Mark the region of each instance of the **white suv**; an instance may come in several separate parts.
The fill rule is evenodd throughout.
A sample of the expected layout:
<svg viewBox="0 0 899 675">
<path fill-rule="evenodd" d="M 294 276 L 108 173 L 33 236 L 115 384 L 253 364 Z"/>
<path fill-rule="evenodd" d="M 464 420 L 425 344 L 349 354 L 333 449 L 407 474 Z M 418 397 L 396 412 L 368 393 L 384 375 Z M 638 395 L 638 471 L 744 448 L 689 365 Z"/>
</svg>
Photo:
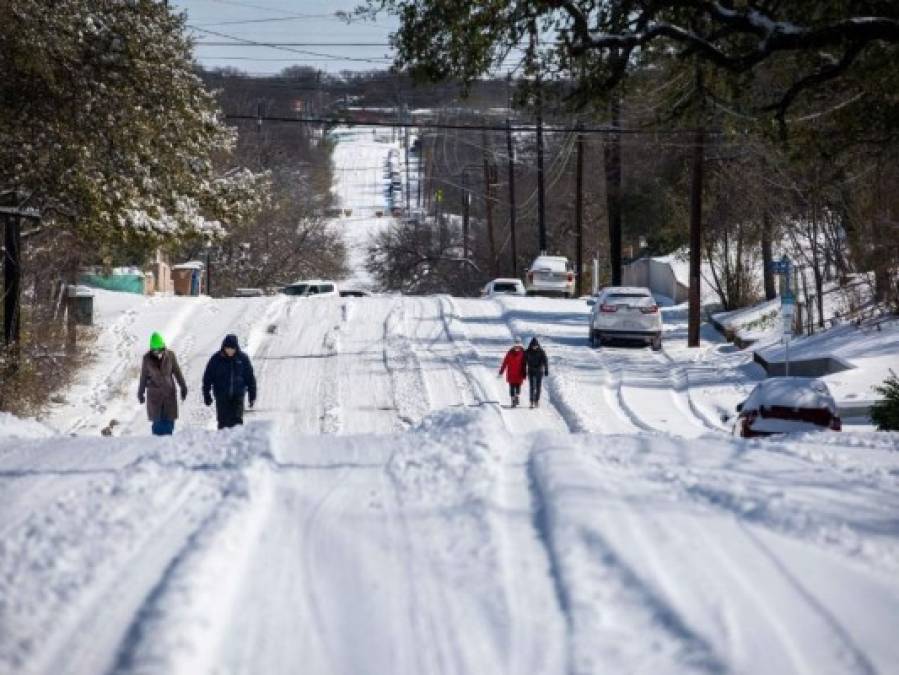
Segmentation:
<svg viewBox="0 0 899 675">
<path fill-rule="evenodd" d="M 286 295 L 304 297 L 329 296 L 338 296 L 337 286 L 333 281 L 311 280 L 305 280 L 303 281 L 297 281 L 283 288 L 281 292 Z"/>
<path fill-rule="evenodd" d="M 523 296 L 526 294 L 525 289 L 522 283 L 519 279 L 511 278 L 498 278 L 487 283 L 481 291 L 482 297 L 492 297 L 500 295 L 516 295 Z"/>
<path fill-rule="evenodd" d="M 641 287 L 609 287 L 602 290 L 598 296 L 587 301 L 592 307 L 589 335 L 591 346 L 596 347 L 602 345 L 604 341 L 616 339 L 644 341 L 657 351 L 662 348 L 662 320 L 660 310 L 649 289 Z"/>
<path fill-rule="evenodd" d="M 545 294 L 559 294 L 569 298 L 574 294 L 575 279 L 571 265 L 566 257 L 552 256 L 540 256 L 535 259 L 526 275 L 526 286 L 528 295 Z"/>
</svg>

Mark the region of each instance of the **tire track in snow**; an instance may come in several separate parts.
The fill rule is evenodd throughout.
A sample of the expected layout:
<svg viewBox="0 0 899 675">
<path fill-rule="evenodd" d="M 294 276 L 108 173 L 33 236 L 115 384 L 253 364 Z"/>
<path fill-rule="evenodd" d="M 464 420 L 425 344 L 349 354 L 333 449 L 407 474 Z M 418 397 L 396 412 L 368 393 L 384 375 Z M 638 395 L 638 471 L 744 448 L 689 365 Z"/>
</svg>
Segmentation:
<svg viewBox="0 0 899 675">
<path fill-rule="evenodd" d="M 558 600 L 569 626 L 569 673 L 620 672 L 677 672 L 716 673 L 726 671 L 725 663 L 707 640 L 688 626 L 674 608 L 639 575 L 593 525 L 585 526 L 579 510 L 571 513 L 565 503 L 566 485 L 556 486 L 553 474 L 554 459 L 562 458 L 569 463 L 577 451 L 570 446 L 554 447 L 551 440 L 541 440 L 538 436 L 530 449 L 527 468 L 534 507 L 534 527 L 545 547 Z M 638 646 L 632 646 L 633 638 L 639 634 Z M 604 655 L 598 661 L 597 653 Z"/>
<path fill-rule="evenodd" d="M 478 338 L 473 338 L 461 323 L 463 315 L 453 297 L 444 296 L 450 309 L 449 320 L 453 342 L 459 347 L 463 356 L 461 360 L 466 371 L 484 394 L 484 400 L 500 408 L 508 429 L 514 432 L 532 431 L 549 428 L 572 431 L 572 424 L 577 426 L 577 420 L 569 421 L 554 403 L 531 411 L 520 406 L 514 413 L 500 404 L 495 396 L 488 397 L 486 392 L 493 389 L 493 385 L 486 385 L 487 377 L 486 368 L 483 364 L 487 357 L 475 343 Z M 484 323 L 498 325 L 506 345 L 512 345 L 512 332 L 504 313 L 500 311 L 489 315 L 471 314 L 464 315 L 470 322 L 478 318 L 485 319 Z M 492 307 L 498 309 L 499 305 L 481 300 L 469 300 L 470 305 L 477 308 Z M 490 358 L 496 362 L 498 368 L 507 346 L 499 348 L 499 354 Z M 484 336 L 484 340 L 497 338 Z M 512 417 L 520 413 L 521 417 Z"/>
<path fill-rule="evenodd" d="M 222 463 L 197 467 L 214 478 L 219 494 L 207 504 L 207 509 L 181 547 L 171 558 L 165 569 L 136 612 L 120 645 L 110 675 L 133 673 L 209 672 L 214 668 L 224 628 L 232 612 L 236 611 L 233 605 L 253 550 L 244 543 L 257 535 L 270 506 L 269 476 L 265 464 L 272 458 L 269 428 L 260 426 L 237 432 L 222 432 L 232 437 L 233 448 L 222 457 Z"/>
<path fill-rule="evenodd" d="M 463 400 L 468 399 L 475 405 L 493 404 L 498 405 L 498 401 L 489 397 L 482 381 L 474 375 L 471 368 L 480 367 L 477 352 L 468 340 L 464 332 L 454 326 L 457 310 L 449 296 L 438 296 L 439 314 L 443 326 L 445 338 L 452 349 L 451 367 L 456 383 L 460 386 L 463 393 Z"/>
<path fill-rule="evenodd" d="M 610 381 L 620 408 L 631 420 L 634 425 L 643 430 L 690 437 L 696 437 L 712 431 L 720 432 L 721 428 L 713 425 L 695 413 L 691 404 L 685 401 L 684 383 L 673 375 L 670 361 L 653 353 L 649 360 L 643 352 L 637 357 L 624 348 L 615 348 L 614 355 L 617 364 L 610 363 L 609 348 L 603 347 L 593 351 L 600 363 L 611 375 Z M 653 391 L 658 392 L 663 396 L 648 396 Z"/>
<path fill-rule="evenodd" d="M 383 351 L 383 363 L 390 376 L 398 422 L 402 430 L 416 424 L 428 414 L 431 409 L 426 382 L 423 375 L 422 366 L 410 339 L 411 333 L 407 319 L 407 298 L 399 297 L 384 320 Z"/>
</svg>

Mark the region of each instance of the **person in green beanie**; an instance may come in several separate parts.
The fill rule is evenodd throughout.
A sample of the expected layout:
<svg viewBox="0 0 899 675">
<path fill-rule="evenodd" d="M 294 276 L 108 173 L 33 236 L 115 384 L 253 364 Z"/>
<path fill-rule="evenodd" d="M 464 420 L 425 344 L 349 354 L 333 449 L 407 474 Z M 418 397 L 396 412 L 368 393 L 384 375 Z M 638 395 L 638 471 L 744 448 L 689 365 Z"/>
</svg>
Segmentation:
<svg viewBox="0 0 899 675">
<path fill-rule="evenodd" d="M 164 339 L 158 332 L 154 332 L 150 339 L 150 349 L 143 357 L 137 398 L 142 405 L 146 402 L 148 417 L 152 424 L 151 430 L 154 435 L 172 435 L 178 414 L 178 398 L 176 388 L 176 381 L 179 388 L 182 402 L 186 399 L 188 389 L 174 352 L 167 348 Z"/>
</svg>

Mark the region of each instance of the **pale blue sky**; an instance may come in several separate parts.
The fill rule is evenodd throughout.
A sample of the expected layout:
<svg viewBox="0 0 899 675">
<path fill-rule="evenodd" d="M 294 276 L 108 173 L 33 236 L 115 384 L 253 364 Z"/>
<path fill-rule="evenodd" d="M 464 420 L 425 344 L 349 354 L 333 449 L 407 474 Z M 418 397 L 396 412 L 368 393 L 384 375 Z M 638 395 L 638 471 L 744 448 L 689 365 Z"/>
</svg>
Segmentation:
<svg viewBox="0 0 899 675">
<path fill-rule="evenodd" d="M 189 25 L 195 27 L 193 35 L 198 44 L 194 51 L 198 60 L 204 67 L 233 67 L 253 74 L 272 74 L 292 65 L 304 65 L 334 73 L 344 70 L 387 69 L 392 61 L 387 35 L 397 26 L 397 20 L 386 15 L 380 16 L 376 22 L 358 22 L 348 25 L 335 16 L 338 10 L 351 11 L 361 0 L 172 0 L 172 6 L 187 13 Z M 297 43 L 280 47 L 250 46 L 240 40 L 258 42 Z M 354 43 L 354 46 L 325 46 L 331 43 Z"/>
</svg>

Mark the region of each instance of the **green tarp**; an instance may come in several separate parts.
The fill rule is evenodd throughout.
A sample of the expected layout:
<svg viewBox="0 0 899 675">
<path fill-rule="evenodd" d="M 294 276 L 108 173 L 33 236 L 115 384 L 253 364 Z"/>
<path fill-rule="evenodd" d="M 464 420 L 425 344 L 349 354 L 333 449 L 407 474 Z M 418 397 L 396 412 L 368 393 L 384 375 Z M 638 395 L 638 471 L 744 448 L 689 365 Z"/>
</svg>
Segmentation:
<svg viewBox="0 0 899 675">
<path fill-rule="evenodd" d="M 140 294 L 144 294 L 144 277 L 136 275 L 119 275 L 105 276 L 90 274 L 85 274 L 80 277 L 79 283 L 84 285 L 107 290 Z"/>
</svg>

